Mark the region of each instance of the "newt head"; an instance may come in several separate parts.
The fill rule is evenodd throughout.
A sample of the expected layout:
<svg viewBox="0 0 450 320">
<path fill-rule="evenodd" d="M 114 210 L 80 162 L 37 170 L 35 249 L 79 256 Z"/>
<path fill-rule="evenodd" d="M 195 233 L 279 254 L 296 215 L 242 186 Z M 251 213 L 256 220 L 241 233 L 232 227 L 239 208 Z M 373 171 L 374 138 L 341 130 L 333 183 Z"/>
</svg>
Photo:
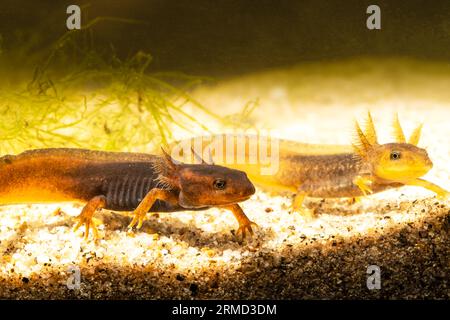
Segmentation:
<svg viewBox="0 0 450 320">
<path fill-rule="evenodd" d="M 420 136 L 422 125 L 418 126 L 412 134 L 407 143 L 397 115 L 394 122 L 394 130 L 397 142 L 393 143 L 381 144 L 378 143 L 376 133 L 370 113 L 369 113 L 365 132 L 364 133 L 356 122 L 356 128 L 357 136 L 356 141 L 353 145 L 354 149 L 359 157 L 369 164 L 371 172 L 374 176 L 384 180 L 403 183 L 416 179 L 426 174 L 433 166 L 433 164 L 426 150 L 418 147 L 417 146 Z"/>
<path fill-rule="evenodd" d="M 213 164 L 209 164 L 203 161 L 201 164 L 187 164 L 175 161 L 172 157 L 163 151 L 165 156 L 165 163 L 168 170 L 160 171 L 160 180 L 164 181 L 167 185 L 180 189 L 179 198 L 179 203 L 182 207 L 191 209 L 212 206 L 217 206 L 233 204 L 249 199 L 255 192 L 255 188 L 245 172 Z"/>
<path fill-rule="evenodd" d="M 246 200 L 252 196 L 255 192 L 255 188 L 248 178 L 245 172 L 216 165 L 204 164 L 183 164 L 179 171 L 180 191 L 180 203 L 183 207 L 214 206 L 232 204 Z"/>
<path fill-rule="evenodd" d="M 373 173 L 378 177 L 387 180 L 399 182 L 405 182 L 409 180 L 418 178 L 426 174 L 433 166 L 433 164 L 428 155 L 425 149 L 419 148 L 411 144 L 403 143 L 389 143 L 387 144 L 380 145 L 373 150 L 370 155 L 370 161 L 372 165 Z"/>
</svg>

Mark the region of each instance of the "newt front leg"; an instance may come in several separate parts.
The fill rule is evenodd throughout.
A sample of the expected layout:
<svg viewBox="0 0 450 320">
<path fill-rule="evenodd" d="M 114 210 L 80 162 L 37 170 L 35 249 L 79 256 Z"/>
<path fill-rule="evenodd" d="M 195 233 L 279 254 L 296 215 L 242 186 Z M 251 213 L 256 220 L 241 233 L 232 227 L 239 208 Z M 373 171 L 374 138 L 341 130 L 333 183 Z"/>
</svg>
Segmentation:
<svg viewBox="0 0 450 320">
<path fill-rule="evenodd" d="M 419 186 L 427 189 L 436 193 L 438 198 L 440 199 L 444 199 L 449 197 L 450 196 L 450 192 L 428 181 L 419 178 L 405 182 L 405 185 L 415 186 Z"/>
<path fill-rule="evenodd" d="M 178 199 L 176 195 L 168 190 L 155 188 L 149 191 L 142 201 L 140 202 L 138 206 L 133 212 L 134 217 L 128 227 L 131 230 L 137 223 L 137 229 L 140 229 L 145 219 L 147 213 L 154 204 L 156 200 L 161 200 L 166 201 L 172 203 L 177 203 Z"/>
<path fill-rule="evenodd" d="M 298 212 L 304 217 L 308 219 L 312 219 L 315 215 L 314 211 L 310 209 L 305 207 L 303 203 L 306 196 L 306 193 L 300 190 L 297 191 L 299 192 L 295 195 L 294 200 L 292 203 L 292 212 Z"/>
<path fill-rule="evenodd" d="M 236 235 L 242 234 L 242 241 L 246 236 L 247 231 L 250 235 L 254 235 L 253 234 L 252 226 L 258 227 L 258 225 L 250 220 L 248 218 L 243 211 L 241 207 L 237 204 L 231 204 L 233 205 L 222 206 L 222 208 L 230 210 L 233 214 L 237 220 L 239 224 L 239 227 L 237 231 L 236 230 Z"/>
</svg>

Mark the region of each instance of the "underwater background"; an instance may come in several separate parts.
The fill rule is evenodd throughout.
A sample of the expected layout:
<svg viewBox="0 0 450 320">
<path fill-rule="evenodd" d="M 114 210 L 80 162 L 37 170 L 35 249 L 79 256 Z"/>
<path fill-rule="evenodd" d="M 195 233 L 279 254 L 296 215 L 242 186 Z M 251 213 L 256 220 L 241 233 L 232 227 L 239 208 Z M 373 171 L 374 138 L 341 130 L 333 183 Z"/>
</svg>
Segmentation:
<svg viewBox="0 0 450 320">
<path fill-rule="evenodd" d="M 392 119 L 397 112 L 408 135 L 418 123 L 425 123 L 420 146 L 426 148 L 435 165 L 425 178 L 449 190 L 450 186 L 450 89 L 450 1 L 376 1 L 381 9 L 381 30 L 366 29 L 366 9 L 373 1 L 205 1 L 119 0 L 77 1 L 82 9 L 82 30 L 66 30 L 67 8 L 73 1 L 1 1 L 0 10 L 0 156 L 43 147 L 74 147 L 104 150 L 150 152 L 158 146 L 180 138 L 239 130 L 269 130 L 279 137 L 310 143 L 351 144 L 355 118 L 362 119 L 370 109 L 382 143 L 392 141 Z M 98 215 L 102 241 L 86 243 L 71 228 L 81 206 L 68 204 L 0 206 L 0 298 L 214 298 L 218 299 L 387 298 L 449 298 L 450 209 L 448 200 L 437 200 L 431 192 L 410 186 L 380 193 L 349 205 L 346 200 L 309 199 L 306 204 L 316 210 L 317 217 L 312 220 L 290 213 L 291 194 L 273 195 L 257 188 L 256 195 L 241 205 L 250 218 L 260 226 L 254 238 L 243 244 L 234 239 L 236 224 L 229 212 L 215 208 L 202 212 L 151 215 L 134 238 L 126 234 L 129 218 L 107 210 Z M 382 289 L 370 291 L 366 288 L 367 265 L 379 265 L 383 271 Z M 69 266 L 78 265 L 84 278 L 79 291 L 66 289 Z"/>
</svg>

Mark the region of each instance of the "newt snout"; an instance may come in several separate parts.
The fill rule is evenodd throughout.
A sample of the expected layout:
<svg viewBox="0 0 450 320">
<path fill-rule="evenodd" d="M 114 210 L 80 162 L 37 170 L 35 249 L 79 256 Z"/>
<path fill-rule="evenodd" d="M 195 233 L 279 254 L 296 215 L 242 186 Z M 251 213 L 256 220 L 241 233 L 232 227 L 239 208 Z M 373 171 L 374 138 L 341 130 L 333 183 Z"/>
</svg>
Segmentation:
<svg viewBox="0 0 450 320">
<path fill-rule="evenodd" d="M 248 178 L 246 174 L 243 172 L 242 172 L 244 176 L 241 180 L 246 182 L 244 183 L 243 184 L 243 190 L 241 190 L 240 195 L 241 195 L 243 200 L 245 200 L 251 197 L 255 192 L 256 191 L 254 186 Z"/>
<path fill-rule="evenodd" d="M 423 151 L 425 155 L 424 159 L 425 157 L 425 164 L 428 170 L 428 171 L 432 169 L 434 164 L 433 163 L 429 156 L 428 155 L 427 151 L 423 149 L 421 150 Z"/>
<path fill-rule="evenodd" d="M 255 188 L 253 184 L 249 179 L 246 173 L 238 170 L 233 170 L 230 177 L 231 182 L 230 183 L 230 193 L 235 195 L 235 197 L 241 201 L 246 200 L 252 196 L 255 192 Z"/>
</svg>

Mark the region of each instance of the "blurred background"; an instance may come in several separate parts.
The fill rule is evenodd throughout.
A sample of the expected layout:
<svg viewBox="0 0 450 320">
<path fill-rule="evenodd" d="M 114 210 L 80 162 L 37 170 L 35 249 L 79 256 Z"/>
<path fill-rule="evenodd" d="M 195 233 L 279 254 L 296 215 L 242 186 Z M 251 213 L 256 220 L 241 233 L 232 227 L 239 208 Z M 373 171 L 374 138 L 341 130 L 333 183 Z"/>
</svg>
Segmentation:
<svg viewBox="0 0 450 320">
<path fill-rule="evenodd" d="M 281 1 L 197 0 L 193 1 L 139 0 L 121 1 L 117 0 L 77 1 L 21 1 L 3 0 L 0 13 L 3 52 L 13 45 L 33 46 L 34 53 L 50 45 L 65 32 L 66 7 L 71 4 L 77 4 L 83 7 L 82 25 L 96 17 L 106 16 L 140 20 L 142 24 L 136 25 L 118 22 L 103 22 L 94 27 L 94 40 L 97 47 L 113 45 L 117 54 L 124 59 L 141 50 L 151 53 L 154 57 L 152 70 L 176 70 L 194 74 L 213 76 L 231 76 L 270 68 L 286 66 L 306 61 L 318 61 L 364 55 L 381 57 L 390 56 L 406 56 L 416 58 L 448 61 L 450 53 L 450 3 L 444 0 L 431 2 L 422 0 L 400 1 L 367 1 L 363 0 L 335 1 Z M 366 29 L 366 8 L 373 3 L 379 5 L 382 12 L 382 31 L 373 31 Z M 22 61 L 21 66 L 27 66 L 27 61 Z"/>
</svg>

